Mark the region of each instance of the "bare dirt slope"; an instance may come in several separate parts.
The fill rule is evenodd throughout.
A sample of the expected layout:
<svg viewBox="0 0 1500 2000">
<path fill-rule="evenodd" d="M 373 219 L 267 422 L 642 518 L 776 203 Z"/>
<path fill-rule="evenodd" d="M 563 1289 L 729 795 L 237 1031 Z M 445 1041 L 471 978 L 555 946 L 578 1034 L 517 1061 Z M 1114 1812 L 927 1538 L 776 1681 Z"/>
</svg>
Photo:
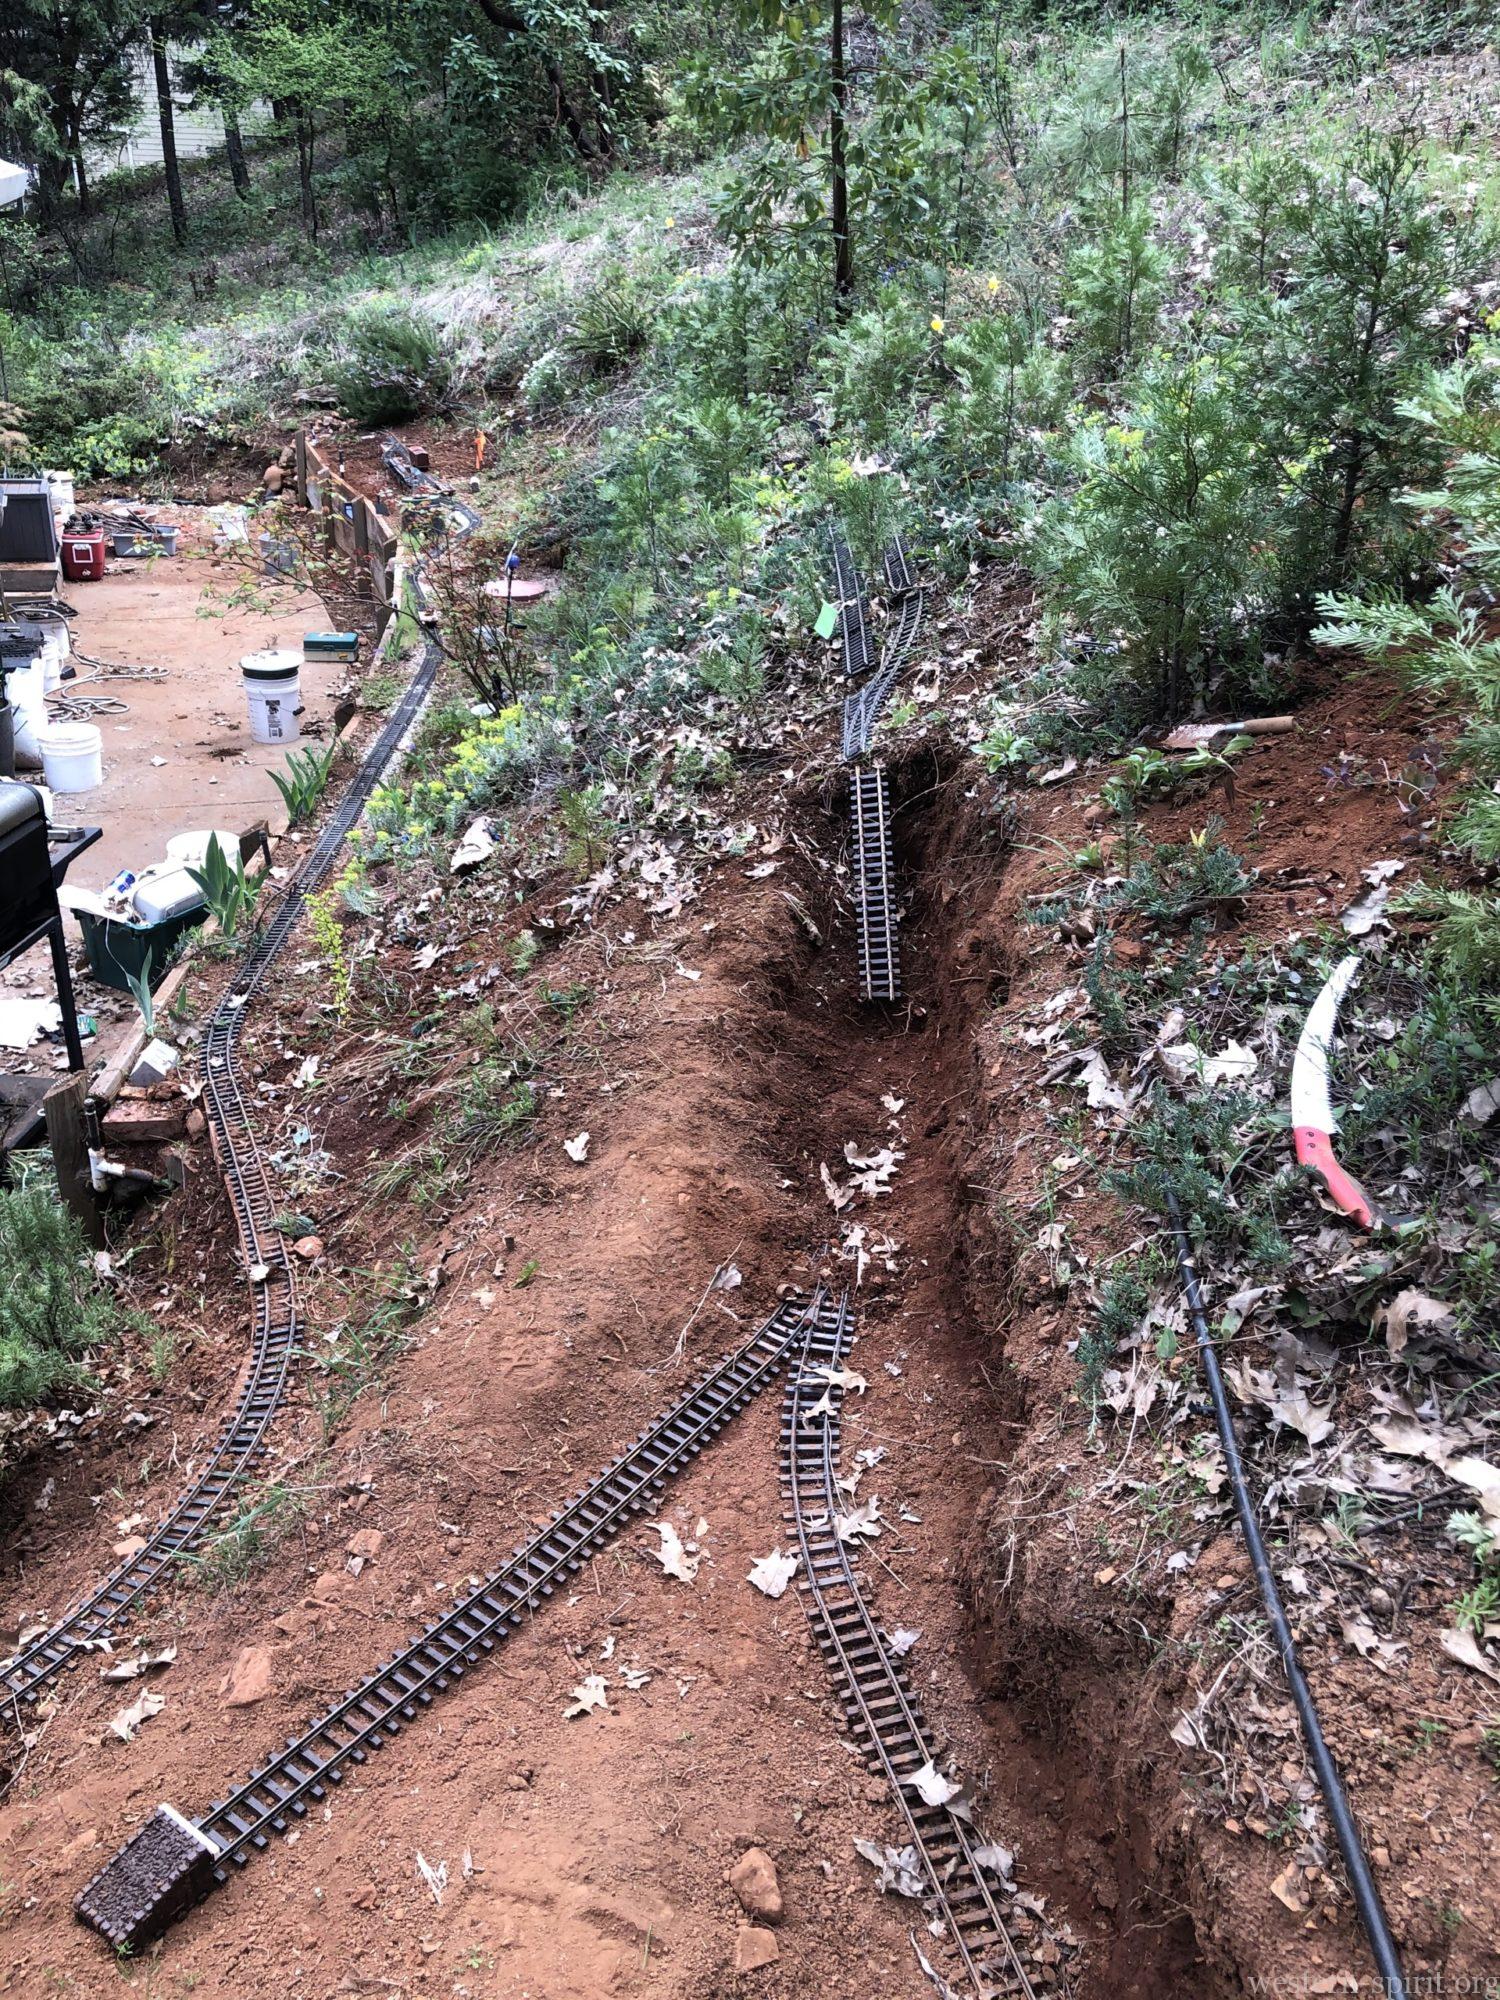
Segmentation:
<svg viewBox="0 0 1500 2000">
<path fill-rule="evenodd" d="M 135 1689 L 75 1674 L 15 1773 L 0 1819 L 9 1949 L 0 1992 L 114 1991 L 118 1975 L 69 1913 L 76 1889 L 162 1798 L 198 1811 L 502 1554 L 680 1390 L 692 1366 L 740 1341 L 788 1283 L 855 1278 L 846 1224 L 868 1232 L 845 1451 L 871 1450 L 887 1528 L 863 1566 L 885 1626 L 918 1629 L 913 1676 L 988 1835 L 1018 1850 L 1017 1884 L 1040 1900 L 1082 1996 L 1233 1992 L 1247 1973 L 1298 1967 L 1346 1983 L 1366 1962 L 1335 1883 L 1299 1917 L 1268 1892 L 1284 1852 L 1192 1805 L 1171 1728 L 1201 1619 L 1244 1590 L 1244 1558 L 1227 1528 L 1184 1578 L 1153 1568 L 1147 1589 L 1112 1593 L 1101 1533 L 1139 1534 L 1124 1488 L 1096 1489 L 1128 1443 L 1098 1436 L 1076 1396 L 1075 1314 L 1034 1249 L 1038 1162 L 1054 1153 L 1042 1056 L 1013 1031 L 1074 974 L 1058 941 L 1019 920 L 1092 821 L 1087 786 L 1011 804 L 948 753 L 917 741 L 894 760 L 911 1005 L 888 1020 L 858 1010 L 841 888 L 842 798 L 820 739 L 736 803 L 755 837 L 675 915 L 614 904 L 550 948 L 540 971 L 483 986 L 499 1013 L 576 982 L 591 995 L 539 1076 L 540 1115 L 517 1149 L 472 1160 L 433 1206 L 369 1189 L 411 1146 L 418 1101 L 475 1050 L 408 1084 L 390 1067 L 413 1022 L 456 1016 L 545 900 L 463 900 L 381 956 L 381 1005 L 332 1039 L 319 1025 L 323 972 L 304 960 L 247 1038 L 272 1141 L 307 1124 L 341 1177 L 302 1195 L 325 1247 L 307 1282 L 314 1348 L 406 1248 L 423 1311 L 405 1347 L 342 1408 L 339 1376 L 311 1366 L 281 1432 L 275 1482 L 295 1494 L 265 1552 L 218 1591 L 190 1580 L 140 1628 L 178 1653 L 156 1682 L 166 1704 L 127 1745 L 108 1726 Z M 663 1576 L 646 1523 L 279 1844 L 123 1976 L 151 1995 L 718 1995 L 740 1990 L 910 2000 L 930 1992 L 909 1945 L 915 1906 L 877 1896 L 853 1838 L 895 1839 L 898 1819 L 845 1740 L 799 1602 L 753 1591 L 749 1564 L 782 1542 L 773 1390 L 671 1487 L 664 1515 L 703 1557 L 692 1585 Z M 165 1214 L 136 1296 L 193 1337 L 159 1385 L 137 1364 L 69 1451 L 43 1444 L 8 1496 L 7 1616 L 59 1611 L 134 1516 L 156 1517 L 225 1401 L 243 1338 L 224 1217 L 202 1161 L 181 1212 Z M 1479 1869 L 1493 1805 L 1478 1758 L 1417 1766 L 1361 1748 L 1405 1700 L 1369 1663 L 1315 1652 L 1308 1661 L 1371 1826 L 1410 1822 L 1381 1865 L 1399 1926 L 1427 1959 L 1438 1953 L 1449 1903 L 1480 1937 L 1492 1891 Z M 1410 754 L 1421 720 L 1371 736 L 1348 696 L 1328 694 L 1246 769 L 1230 820 L 1254 838 L 1271 893 L 1246 920 L 1273 932 L 1323 913 L 1378 835 L 1385 796 L 1343 786 L 1313 814 L 1319 771 L 1352 731 L 1364 756 Z M 740 1911 L 725 1876 L 751 1843 L 774 1855 L 788 1904 L 773 1966 L 733 1973 Z M 902 1153 L 888 1191 L 835 1214 L 821 1172 L 845 1178 L 844 1145 Z M 1122 1215 L 1081 1183 L 1068 1215 L 1080 1244 L 1118 1247 Z M 1473 1689 L 1425 1666 L 1419 1703 L 1469 1719 Z M 608 1710 L 565 1719 L 573 1688 L 591 1672 L 607 1678 Z M 322 1050 L 316 1091 L 293 1087 L 311 1033 Z M 150 1418 L 147 1457 L 119 1425 L 128 1406 Z M 452 942 L 452 956 L 419 964 L 415 937 Z M 447 1878 L 438 1901 L 417 1858 Z M 730 1263 L 741 1285 L 708 1289 Z"/>
</svg>

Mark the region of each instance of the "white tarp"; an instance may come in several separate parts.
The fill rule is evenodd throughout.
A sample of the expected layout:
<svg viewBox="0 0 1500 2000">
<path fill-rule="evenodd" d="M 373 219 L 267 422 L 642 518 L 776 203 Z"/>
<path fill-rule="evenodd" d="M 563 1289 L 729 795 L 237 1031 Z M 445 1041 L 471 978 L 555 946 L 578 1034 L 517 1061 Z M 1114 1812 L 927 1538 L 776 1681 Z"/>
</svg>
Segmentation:
<svg viewBox="0 0 1500 2000">
<path fill-rule="evenodd" d="M 21 200 L 29 186 L 29 175 L 25 168 L 0 159 L 0 208 Z"/>
</svg>

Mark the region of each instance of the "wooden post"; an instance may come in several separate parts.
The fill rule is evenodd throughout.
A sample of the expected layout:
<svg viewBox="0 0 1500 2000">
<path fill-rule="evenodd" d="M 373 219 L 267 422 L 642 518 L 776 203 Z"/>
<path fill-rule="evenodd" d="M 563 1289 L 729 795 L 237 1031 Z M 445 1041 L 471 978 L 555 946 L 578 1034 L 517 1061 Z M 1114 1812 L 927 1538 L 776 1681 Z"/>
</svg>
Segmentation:
<svg viewBox="0 0 1500 2000">
<path fill-rule="evenodd" d="M 308 491 L 308 452 L 305 432 L 299 428 L 295 441 L 295 484 L 298 501 L 304 507 L 309 506 Z"/>
<path fill-rule="evenodd" d="M 79 1072 L 61 1079 L 49 1089 L 42 1103 L 46 1129 L 62 1202 L 78 1218 L 85 1240 L 95 1247 L 102 1247 L 105 1241 L 103 1217 L 93 1194 L 84 1113 L 87 1077 Z"/>
</svg>

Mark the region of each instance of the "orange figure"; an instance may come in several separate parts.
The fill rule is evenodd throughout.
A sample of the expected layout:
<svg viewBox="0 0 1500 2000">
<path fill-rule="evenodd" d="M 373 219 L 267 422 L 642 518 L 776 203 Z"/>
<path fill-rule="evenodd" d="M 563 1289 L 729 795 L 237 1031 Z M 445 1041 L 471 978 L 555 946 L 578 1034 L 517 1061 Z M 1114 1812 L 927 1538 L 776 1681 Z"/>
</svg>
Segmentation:
<svg viewBox="0 0 1500 2000">
<path fill-rule="evenodd" d="M 476 434 L 474 453 L 474 465 L 476 473 L 482 468 L 487 446 L 487 435 L 480 429 Z"/>
</svg>

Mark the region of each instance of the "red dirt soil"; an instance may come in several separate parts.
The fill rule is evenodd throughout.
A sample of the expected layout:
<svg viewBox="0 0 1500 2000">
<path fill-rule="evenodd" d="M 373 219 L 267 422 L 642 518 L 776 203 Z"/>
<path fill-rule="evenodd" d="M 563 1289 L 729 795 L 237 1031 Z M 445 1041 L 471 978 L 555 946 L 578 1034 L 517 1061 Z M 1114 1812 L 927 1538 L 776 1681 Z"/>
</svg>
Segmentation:
<svg viewBox="0 0 1500 2000">
<path fill-rule="evenodd" d="M 326 1440 L 310 1372 L 278 1430 L 279 1477 L 305 1490 L 306 1512 L 241 1583 L 217 1596 L 187 1585 L 138 1628 L 179 1653 L 155 1683 L 167 1704 L 127 1746 L 107 1726 L 140 1686 L 71 1675 L 0 1810 L 10 1949 L 0 1993 L 106 1992 L 119 1977 L 69 1914 L 78 1887 L 163 1799 L 196 1813 L 452 1598 L 678 1394 L 691 1368 L 742 1340 L 786 1284 L 847 1275 L 819 1176 L 850 1141 L 905 1149 L 891 1194 L 850 1212 L 899 1241 L 898 1271 L 866 1273 L 843 1449 L 886 1448 L 860 1493 L 880 1493 L 889 1527 L 862 1566 L 884 1624 L 919 1627 L 913 1678 L 988 1837 L 1018 1849 L 1017 1877 L 1082 1944 L 1076 1991 L 1117 2000 L 1233 1991 L 1245 1971 L 1365 1966 L 1345 1905 L 1311 1940 L 1264 1890 L 1280 1857 L 1192 1816 L 1178 1788 L 1170 1681 L 1095 1575 L 1092 1549 L 1041 1520 L 1008 1555 L 997 1525 L 1057 1509 L 1086 1449 L 1066 1312 L 1037 1279 L 1027 1220 L 1044 1059 L 1002 1035 L 1026 1004 L 1071 976 L 1056 939 L 1018 926 L 1020 907 L 1093 827 L 1085 784 L 1024 801 L 1025 850 L 1013 855 L 994 788 L 923 748 L 894 754 L 911 1007 L 889 1023 L 855 1006 L 851 931 L 826 864 L 841 851 L 843 798 L 820 737 L 735 809 L 791 836 L 769 880 L 730 860 L 675 920 L 617 906 L 549 952 L 537 975 L 593 990 L 523 1150 L 479 1162 L 437 1237 L 414 1208 L 370 1210 L 364 1178 L 408 1142 L 371 1026 L 324 1052 L 319 1090 L 264 1100 L 268 1136 L 306 1118 L 346 1179 L 310 1203 L 328 1249 L 306 1286 L 314 1347 L 378 1252 L 405 1238 L 443 1280 L 411 1343 Z M 643 1524 L 308 1819 L 124 1974 L 149 1994 L 593 1997 L 846 1994 L 852 2000 L 922 2000 L 931 1992 L 908 1943 L 916 1906 L 877 1896 L 851 1839 L 899 1840 L 897 1815 L 848 1745 L 795 1592 L 767 1601 L 744 1581 L 751 1561 L 782 1545 L 773 1388 L 669 1490 L 662 1514 L 704 1552 L 693 1586 L 662 1576 Z M 119 1517 L 157 1514 L 201 1453 L 245 1338 L 227 1223 L 202 1156 L 186 1194 L 163 1214 L 148 1275 L 171 1291 L 165 1321 L 209 1325 L 158 1389 L 130 1383 L 174 1461 L 115 1442 L 123 1395 L 73 1451 L 40 1450 L 5 1498 L 30 1540 L 4 1599 L 11 1622 L 62 1605 L 105 1566 Z M 1325 918 L 1364 861 L 1404 850 L 1391 790 L 1320 789 L 1319 767 L 1352 731 L 1366 757 L 1404 761 L 1419 734 L 1404 721 L 1369 730 L 1370 687 L 1329 693 L 1243 766 L 1229 834 L 1265 872 L 1313 876 L 1251 901 L 1250 928 Z M 775 1856 L 788 1905 L 775 1965 L 739 1978 L 731 1970 L 740 1913 L 725 1876 L 752 1842 Z M 323 982 L 312 967 L 258 1006 L 246 1063 L 280 1085 L 295 1066 Z M 1464 1814 L 1490 1811 L 1468 1780 L 1430 1812 L 1452 1849 L 1410 1854 L 1422 1895 L 1480 1898 Z M 471 951 L 420 974 L 405 953 L 383 965 L 407 1020 L 526 920 L 474 906 Z M 1340 1660 L 1330 1730 L 1345 1755 L 1367 1725 L 1368 1679 Z M 610 1678 L 609 1713 L 564 1720 L 573 1685 L 595 1671 Z M 1120 1245 L 1118 1210 L 1089 1195 L 1069 1224 Z M 1393 1772 L 1357 1766 L 1364 1811 L 1383 1809 Z M 382 1537 L 376 1556 L 351 1575 L 346 1545 L 367 1528 Z M 1244 1573 L 1242 1553 L 1226 1541 L 1197 1574 Z M 418 1873 L 417 1854 L 448 1872 L 441 1905 Z M 1157 838 L 1203 822 L 1190 807 L 1158 818 Z M 706 1295 L 714 1270 L 733 1261 L 742 1287 Z M 264 1689 L 248 1709 L 228 1704 L 234 1677 Z M 589 1130 L 588 1161 L 570 1161 L 561 1140 Z M 783 891 L 798 897 L 824 941 L 815 945 Z M 622 1663 L 652 1676 L 638 1692 L 618 1682 Z"/>
</svg>

